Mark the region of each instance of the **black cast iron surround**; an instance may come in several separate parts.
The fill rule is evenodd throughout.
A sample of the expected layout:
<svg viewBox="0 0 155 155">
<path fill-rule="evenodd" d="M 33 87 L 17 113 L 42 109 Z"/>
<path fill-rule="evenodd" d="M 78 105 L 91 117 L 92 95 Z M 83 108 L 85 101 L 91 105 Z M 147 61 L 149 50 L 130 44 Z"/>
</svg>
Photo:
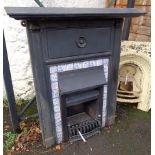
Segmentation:
<svg viewBox="0 0 155 155">
<path fill-rule="evenodd" d="M 49 68 L 50 65 L 64 62 L 71 62 L 79 60 L 83 60 L 99 58 L 109 58 L 108 100 L 107 106 L 107 110 L 106 127 L 114 123 L 116 107 L 116 92 L 117 86 L 118 72 L 120 53 L 120 46 L 123 17 L 138 16 L 145 14 L 135 9 L 91 9 L 85 8 L 81 9 L 73 8 L 25 8 L 10 7 L 12 8 L 5 8 L 8 15 L 16 19 L 25 20 L 30 50 L 30 53 L 35 86 L 40 123 L 44 145 L 48 147 L 55 144 L 55 129 L 53 125 L 54 124 L 53 107 L 51 102 L 52 95 L 48 92 L 51 92 L 51 88 Z M 82 38 L 82 45 L 79 40 Z M 71 36 L 67 39 L 66 36 Z M 75 43 L 73 46 L 73 41 Z"/>
</svg>

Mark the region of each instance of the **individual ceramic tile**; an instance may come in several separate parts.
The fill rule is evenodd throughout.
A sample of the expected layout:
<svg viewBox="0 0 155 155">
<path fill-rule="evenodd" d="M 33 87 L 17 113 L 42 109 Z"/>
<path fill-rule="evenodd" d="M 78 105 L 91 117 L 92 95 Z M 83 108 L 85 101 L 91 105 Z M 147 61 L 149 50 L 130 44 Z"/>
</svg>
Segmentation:
<svg viewBox="0 0 155 155">
<path fill-rule="evenodd" d="M 58 82 L 52 82 L 52 84 L 51 85 L 53 86 L 51 86 L 52 90 L 58 90 L 59 89 L 58 86 Z"/>
<path fill-rule="evenodd" d="M 56 126 L 58 134 L 59 135 L 61 135 L 62 131 L 62 126 L 60 125 L 61 126 Z M 57 129 L 57 127 L 58 127 L 58 128 Z"/>
<path fill-rule="evenodd" d="M 62 125 L 57 122 L 55 122 L 55 126 L 57 134 L 60 130 L 61 126 Z"/>
<path fill-rule="evenodd" d="M 102 127 L 105 127 L 105 119 L 102 118 Z"/>
<path fill-rule="evenodd" d="M 107 96 L 107 94 L 106 89 L 103 95 L 105 99 Z"/>
<path fill-rule="evenodd" d="M 104 105 L 106 105 L 107 101 L 107 97 L 104 97 L 103 102 Z"/>
<path fill-rule="evenodd" d="M 102 114 L 106 114 L 107 110 L 105 105 L 102 110 Z"/>
<path fill-rule="evenodd" d="M 57 143 L 58 141 L 60 144 L 61 140 L 60 142 L 62 135 L 61 133 L 57 133 L 56 135 L 57 139 Z"/>
<path fill-rule="evenodd" d="M 108 78 L 108 73 L 105 73 L 105 77 L 107 81 Z"/>
<path fill-rule="evenodd" d="M 88 68 L 89 66 L 89 61 L 84 61 L 83 63 L 82 61 L 83 68 Z"/>
<path fill-rule="evenodd" d="M 102 59 L 98 59 L 97 61 L 96 59 L 96 66 L 100 66 L 103 65 L 103 60 Z"/>
<path fill-rule="evenodd" d="M 54 106 L 59 106 L 60 108 L 60 99 L 58 98 L 53 98 L 53 102 Z"/>
<path fill-rule="evenodd" d="M 65 64 L 62 66 L 63 72 L 67 71 L 67 65 Z"/>
<path fill-rule="evenodd" d="M 92 60 L 90 61 L 88 61 L 88 65 L 89 67 L 93 67 L 96 66 L 96 61 Z"/>
<path fill-rule="evenodd" d="M 58 68 L 58 72 L 64 72 L 64 69 L 65 65 L 61 65 L 63 64 L 59 65 L 58 64 L 57 70 Z"/>
<path fill-rule="evenodd" d="M 49 76 L 51 76 L 51 81 L 53 82 L 57 82 L 58 81 L 58 77 L 57 73 L 53 73 Z"/>
<path fill-rule="evenodd" d="M 106 96 L 107 96 L 107 89 L 104 89 L 103 95 Z"/>
<path fill-rule="evenodd" d="M 107 104 L 107 100 L 105 98 L 103 101 L 103 108 L 105 108 Z"/>
<path fill-rule="evenodd" d="M 56 112 L 60 112 L 60 107 L 59 102 L 57 103 L 58 102 L 53 102 L 55 114 Z"/>
<path fill-rule="evenodd" d="M 54 115 L 56 119 L 59 118 L 57 119 L 61 118 L 61 114 L 60 113 L 62 112 L 58 111 L 60 112 L 55 112 Z"/>
<path fill-rule="evenodd" d="M 106 116 L 106 111 L 102 113 L 102 118 L 105 118 Z"/>
<path fill-rule="evenodd" d="M 94 68 L 96 65 L 96 61 L 94 59 L 93 64 Z"/>
<path fill-rule="evenodd" d="M 56 73 L 57 71 L 57 66 L 51 66 L 50 69 L 50 73 Z"/>
<path fill-rule="evenodd" d="M 61 123 L 59 123 L 63 120 L 61 118 L 57 118 L 56 121 L 57 122 L 61 125 Z"/>
<path fill-rule="evenodd" d="M 62 138 L 62 131 L 61 131 L 58 129 L 56 129 L 57 134 L 56 132 L 57 141 L 60 143 Z"/>
<path fill-rule="evenodd" d="M 54 105 L 54 111 L 55 113 L 60 112 L 60 107 L 56 105 L 55 107 Z"/>
<path fill-rule="evenodd" d="M 104 92 L 107 92 L 107 87 L 109 86 L 105 85 L 104 86 Z"/>
<path fill-rule="evenodd" d="M 81 62 L 75 62 L 73 65 L 74 70 L 78 69 L 82 69 L 83 67 Z"/>
<path fill-rule="evenodd" d="M 109 61 L 109 59 L 105 59 L 103 60 L 104 64 L 104 65 L 108 65 Z"/>
<path fill-rule="evenodd" d="M 107 101 L 107 96 L 103 96 L 103 102 L 106 103 Z"/>
<path fill-rule="evenodd" d="M 71 64 L 66 64 L 66 71 L 69 71 L 75 69 L 73 67 L 73 63 L 69 63 Z"/>
<path fill-rule="evenodd" d="M 53 98 L 58 98 L 59 96 L 59 91 L 53 90 L 52 91 L 52 98 L 55 99 Z"/>
<path fill-rule="evenodd" d="M 103 104 L 103 109 L 102 109 L 104 113 L 105 111 L 107 106 L 107 102 L 104 106 Z"/>
<path fill-rule="evenodd" d="M 58 65 L 58 72 L 63 72 L 67 71 L 67 64 L 60 64 L 62 65 Z"/>
<path fill-rule="evenodd" d="M 61 143 L 62 141 L 62 135 L 59 136 L 58 134 L 57 139 L 57 144 Z"/>
<path fill-rule="evenodd" d="M 62 132 L 58 132 L 57 135 L 57 140 L 59 140 L 59 142 L 62 138 Z"/>
<path fill-rule="evenodd" d="M 104 72 L 108 72 L 108 66 L 106 64 L 104 67 Z"/>
<path fill-rule="evenodd" d="M 61 123 L 61 119 L 60 122 L 58 119 L 55 123 L 57 129 L 60 131 L 62 122 Z"/>
<path fill-rule="evenodd" d="M 107 105 L 103 106 L 102 112 L 105 113 L 106 113 L 106 106 Z"/>
<path fill-rule="evenodd" d="M 60 122 L 58 123 L 60 124 L 56 126 L 57 132 L 59 134 L 61 134 L 62 130 L 62 123 Z"/>
</svg>

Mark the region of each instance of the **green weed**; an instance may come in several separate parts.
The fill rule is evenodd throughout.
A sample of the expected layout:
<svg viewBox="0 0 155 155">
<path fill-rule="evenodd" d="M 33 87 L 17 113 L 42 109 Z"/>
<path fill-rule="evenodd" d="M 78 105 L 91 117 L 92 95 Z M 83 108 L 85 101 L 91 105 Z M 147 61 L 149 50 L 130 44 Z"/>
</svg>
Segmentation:
<svg viewBox="0 0 155 155">
<path fill-rule="evenodd" d="M 14 145 L 15 139 L 17 135 L 16 133 L 12 132 L 9 131 L 9 132 L 4 133 L 5 138 L 4 145 L 4 149 L 7 150 L 12 149 L 10 148 Z"/>
</svg>

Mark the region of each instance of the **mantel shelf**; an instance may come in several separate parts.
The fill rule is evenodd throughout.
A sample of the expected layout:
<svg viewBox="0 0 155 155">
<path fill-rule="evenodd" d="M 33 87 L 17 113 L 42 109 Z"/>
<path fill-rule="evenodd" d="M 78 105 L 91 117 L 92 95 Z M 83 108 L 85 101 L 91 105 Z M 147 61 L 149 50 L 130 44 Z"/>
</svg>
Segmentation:
<svg viewBox="0 0 155 155">
<path fill-rule="evenodd" d="M 145 14 L 146 13 L 135 8 L 59 8 L 49 7 L 45 8 L 41 7 L 5 7 L 5 9 L 7 13 L 9 16 L 19 20 L 32 20 L 37 19 L 41 20 L 43 18 L 55 18 L 53 19 L 60 18 L 88 18 L 116 18 L 131 17 L 135 17 L 140 16 Z"/>
</svg>

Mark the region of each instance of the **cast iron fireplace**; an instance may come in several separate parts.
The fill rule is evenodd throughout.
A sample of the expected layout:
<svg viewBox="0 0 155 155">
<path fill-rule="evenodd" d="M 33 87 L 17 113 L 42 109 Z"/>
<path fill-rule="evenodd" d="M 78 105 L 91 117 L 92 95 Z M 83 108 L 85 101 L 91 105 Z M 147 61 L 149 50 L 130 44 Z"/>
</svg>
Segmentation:
<svg viewBox="0 0 155 155">
<path fill-rule="evenodd" d="M 116 107 L 116 95 L 119 63 L 121 34 L 123 19 L 123 17 L 138 16 L 144 14 L 136 9 L 131 8 L 125 9 L 117 9 L 109 8 L 107 9 L 75 8 L 22 8 L 10 7 L 12 8 L 6 8 L 8 15 L 18 20 L 23 20 L 22 25 L 26 26 L 30 50 L 37 102 L 40 123 L 44 145 L 48 147 L 57 143 L 61 143 L 68 140 L 73 141 L 80 140 L 81 138 L 80 133 L 85 139 L 95 134 L 100 132 L 100 128 L 110 125 L 114 123 Z"/>
<path fill-rule="evenodd" d="M 57 134 L 56 134 L 58 142 L 63 140 L 69 140 L 73 141 L 81 139 L 79 134 L 78 136 L 78 131 L 80 131 L 86 138 L 99 132 L 100 128 L 105 126 L 106 109 L 107 101 L 107 95 L 108 75 L 109 59 L 105 57 L 103 59 L 99 59 L 76 61 L 72 63 L 67 63 L 51 66 L 50 67 L 51 83 L 51 87 L 52 91 L 55 121 Z"/>
</svg>

